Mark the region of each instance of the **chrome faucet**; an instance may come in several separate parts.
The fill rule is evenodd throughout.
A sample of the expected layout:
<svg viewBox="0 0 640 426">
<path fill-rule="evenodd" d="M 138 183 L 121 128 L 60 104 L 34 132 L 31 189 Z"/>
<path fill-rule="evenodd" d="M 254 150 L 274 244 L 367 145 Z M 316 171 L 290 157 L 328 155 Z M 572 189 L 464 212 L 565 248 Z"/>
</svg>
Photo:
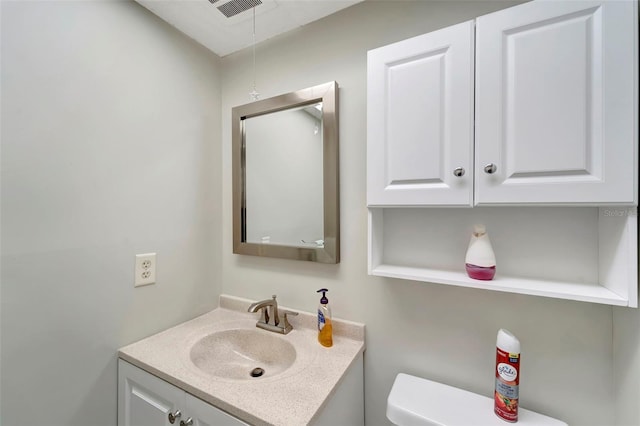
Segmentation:
<svg viewBox="0 0 640 426">
<path fill-rule="evenodd" d="M 261 316 L 255 326 L 266 330 L 283 334 L 288 334 L 293 328 L 289 322 L 287 316 L 290 315 L 296 316 L 299 313 L 283 310 L 283 320 L 281 325 L 276 295 L 272 295 L 272 299 L 268 299 L 251 304 L 248 309 L 248 312 L 254 313 L 261 309 Z M 271 309 L 269 313 L 269 308 Z"/>
</svg>

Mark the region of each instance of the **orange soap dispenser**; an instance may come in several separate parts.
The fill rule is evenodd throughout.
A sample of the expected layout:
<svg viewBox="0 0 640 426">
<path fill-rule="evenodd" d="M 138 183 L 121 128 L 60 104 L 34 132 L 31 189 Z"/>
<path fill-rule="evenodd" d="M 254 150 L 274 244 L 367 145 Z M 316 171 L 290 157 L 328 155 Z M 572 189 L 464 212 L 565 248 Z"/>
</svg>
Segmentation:
<svg viewBox="0 0 640 426">
<path fill-rule="evenodd" d="M 318 293 L 322 292 L 322 297 L 320 301 L 320 305 L 318 307 L 318 340 L 324 347 L 330 347 L 333 345 L 332 336 L 332 329 L 331 310 L 328 304 L 329 302 L 325 295 L 328 289 L 324 288 L 317 291 Z"/>
</svg>

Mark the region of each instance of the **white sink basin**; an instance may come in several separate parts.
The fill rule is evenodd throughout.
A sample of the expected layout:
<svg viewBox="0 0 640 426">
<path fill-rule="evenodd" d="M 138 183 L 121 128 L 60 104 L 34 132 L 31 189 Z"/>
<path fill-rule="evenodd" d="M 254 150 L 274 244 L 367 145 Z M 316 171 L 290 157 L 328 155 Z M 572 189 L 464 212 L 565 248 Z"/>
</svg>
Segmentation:
<svg viewBox="0 0 640 426">
<path fill-rule="evenodd" d="M 200 370 L 215 377 L 238 380 L 258 380 L 279 375 L 291 367 L 296 359 L 296 350 L 292 344 L 277 334 L 258 329 L 230 329 L 209 334 L 203 337 L 194 344 L 190 352 L 191 361 Z"/>
</svg>

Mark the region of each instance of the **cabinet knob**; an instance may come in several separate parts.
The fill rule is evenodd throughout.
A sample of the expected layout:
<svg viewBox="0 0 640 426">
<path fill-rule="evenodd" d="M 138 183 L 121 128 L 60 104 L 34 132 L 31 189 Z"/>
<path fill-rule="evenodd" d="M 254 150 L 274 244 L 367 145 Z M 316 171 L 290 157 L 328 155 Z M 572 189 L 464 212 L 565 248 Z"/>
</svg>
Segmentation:
<svg viewBox="0 0 640 426">
<path fill-rule="evenodd" d="M 484 168 L 485 173 L 490 174 L 492 174 L 496 172 L 497 170 L 497 166 L 493 163 L 489 163 L 491 164 L 487 164 Z"/>
<path fill-rule="evenodd" d="M 174 424 L 177 419 L 180 418 L 181 414 L 182 414 L 180 410 L 176 410 L 173 414 L 171 411 L 168 415 L 168 419 L 170 423 L 170 424 Z"/>
<path fill-rule="evenodd" d="M 453 175 L 457 177 L 461 177 L 464 176 L 465 172 L 465 169 L 461 167 L 458 167 L 453 170 Z"/>
<path fill-rule="evenodd" d="M 182 421 L 180 422 L 180 426 L 192 426 L 193 424 L 193 420 L 190 416 L 186 421 Z"/>
</svg>

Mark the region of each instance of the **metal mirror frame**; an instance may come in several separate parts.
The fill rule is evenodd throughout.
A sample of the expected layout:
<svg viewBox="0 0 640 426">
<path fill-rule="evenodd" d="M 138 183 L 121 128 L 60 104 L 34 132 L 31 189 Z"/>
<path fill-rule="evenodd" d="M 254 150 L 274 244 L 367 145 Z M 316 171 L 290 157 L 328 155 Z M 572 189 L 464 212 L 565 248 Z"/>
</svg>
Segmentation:
<svg viewBox="0 0 640 426">
<path fill-rule="evenodd" d="M 340 257 L 339 204 L 339 148 L 338 109 L 338 84 L 334 81 L 323 84 L 239 106 L 232 107 L 232 174 L 233 196 L 233 253 L 257 256 L 309 261 L 323 263 L 339 263 Z M 251 243 L 246 241 L 246 212 L 245 147 L 244 119 L 298 107 L 322 101 L 323 109 L 322 127 L 323 131 L 323 175 L 324 247 L 300 247 L 272 244 Z"/>
</svg>

